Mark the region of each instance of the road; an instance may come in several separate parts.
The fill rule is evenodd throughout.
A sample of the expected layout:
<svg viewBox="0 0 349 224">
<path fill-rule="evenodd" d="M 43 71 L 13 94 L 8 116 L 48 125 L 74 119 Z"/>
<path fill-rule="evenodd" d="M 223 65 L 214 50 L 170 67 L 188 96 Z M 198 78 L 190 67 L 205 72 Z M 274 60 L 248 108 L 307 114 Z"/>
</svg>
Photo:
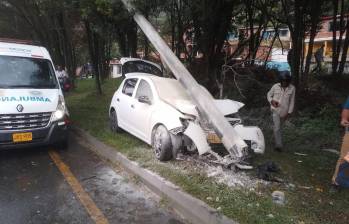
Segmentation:
<svg viewBox="0 0 349 224">
<path fill-rule="evenodd" d="M 21 224 L 74 223 L 90 224 L 95 223 L 101 224 L 110 223 L 160 223 L 179 224 L 183 222 L 175 213 L 160 205 L 159 199 L 140 184 L 136 184 L 129 179 L 132 178 L 119 168 L 111 167 L 88 149 L 77 137 L 72 136 L 68 150 L 62 150 L 51 147 L 5 151 L 0 152 L 0 224 Z"/>
</svg>

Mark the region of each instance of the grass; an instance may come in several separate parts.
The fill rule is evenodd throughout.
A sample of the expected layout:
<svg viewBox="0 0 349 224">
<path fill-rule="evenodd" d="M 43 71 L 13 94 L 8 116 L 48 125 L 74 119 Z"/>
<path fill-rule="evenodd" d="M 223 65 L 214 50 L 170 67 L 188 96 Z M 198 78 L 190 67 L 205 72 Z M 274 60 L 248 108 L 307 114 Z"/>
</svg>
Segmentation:
<svg viewBox="0 0 349 224">
<path fill-rule="evenodd" d="M 223 184 L 215 183 L 213 179 L 208 177 L 201 171 L 189 166 L 183 161 L 173 161 L 162 163 L 155 160 L 150 147 L 127 133 L 115 134 L 111 133 L 108 126 L 108 108 L 113 94 L 121 80 L 106 80 L 103 84 L 103 95 L 96 94 L 93 80 L 82 80 L 77 82 L 77 87 L 73 92 L 68 94 L 66 98 L 73 122 L 104 142 L 114 147 L 132 160 L 136 161 L 144 167 L 153 171 L 180 186 L 183 190 L 204 201 L 214 208 L 220 208 L 223 214 L 241 223 L 349 223 L 349 194 L 345 191 L 331 196 L 328 192 L 328 185 L 338 156 L 319 150 L 323 148 L 339 148 L 341 137 L 340 129 L 337 125 L 339 110 L 330 106 L 326 107 L 316 115 L 305 112 L 300 116 L 292 119 L 290 124 L 286 128 L 284 133 L 285 137 L 286 153 L 276 153 L 268 147 L 264 155 L 255 158 L 255 163 L 259 164 L 269 160 L 275 161 L 282 169 L 280 176 L 287 182 L 294 184 L 297 187 L 288 187 L 284 184 L 273 183 L 267 186 L 261 186 L 253 191 L 246 189 L 232 189 Z M 287 202 L 285 206 L 279 206 L 274 204 L 271 199 L 271 193 L 275 190 L 285 191 Z M 268 127 L 264 127 L 268 146 L 271 146 L 271 131 Z M 294 152 L 304 153 L 308 156 L 295 155 Z M 250 175 L 256 175 L 253 170 Z"/>
</svg>

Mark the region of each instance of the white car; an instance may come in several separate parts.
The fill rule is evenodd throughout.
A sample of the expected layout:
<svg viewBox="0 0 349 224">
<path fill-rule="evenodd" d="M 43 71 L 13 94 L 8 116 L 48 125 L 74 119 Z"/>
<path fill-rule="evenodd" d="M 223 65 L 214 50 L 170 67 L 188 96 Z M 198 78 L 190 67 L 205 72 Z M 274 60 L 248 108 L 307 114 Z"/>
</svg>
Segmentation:
<svg viewBox="0 0 349 224">
<path fill-rule="evenodd" d="M 134 73 L 132 74 L 127 74 L 125 79 L 115 93 L 112 99 L 109 111 L 110 119 L 110 124 L 112 131 L 117 132 L 122 129 L 128 132 L 152 146 L 154 150 L 156 158 L 162 161 L 166 161 L 176 157 L 178 150 L 185 148 L 189 150 L 198 150 L 199 154 L 211 153 L 217 158 L 225 159 L 224 155 L 214 152 L 215 145 L 220 145 L 221 141 L 218 137 L 209 123 L 201 118 L 196 106 L 192 101 L 180 83 L 174 79 L 160 77 L 147 74 Z M 240 118 L 233 117 L 243 105 L 239 102 L 226 99 L 224 100 L 215 100 L 217 106 L 226 117 L 237 132 L 248 144 L 251 149 L 256 153 L 264 153 L 265 146 L 263 132 L 257 127 L 247 127 L 242 125 Z"/>
</svg>

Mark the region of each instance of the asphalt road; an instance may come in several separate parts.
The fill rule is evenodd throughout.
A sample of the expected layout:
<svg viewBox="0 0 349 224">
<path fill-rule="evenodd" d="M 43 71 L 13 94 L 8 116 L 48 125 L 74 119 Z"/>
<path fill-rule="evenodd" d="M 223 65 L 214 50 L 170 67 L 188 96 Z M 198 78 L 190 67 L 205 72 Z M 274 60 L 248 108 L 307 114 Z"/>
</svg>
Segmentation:
<svg viewBox="0 0 349 224">
<path fill-rule="evenodd" d="M 81 223 L 85 224 L 94 223 L 102 224 L 107 223 L 146 223 L 178 224 L 183 222 L 175 213 L 160 205 L 159 199 L 139 184 L 134 184 L 125 172 L 117 168 L 112 168 L 87 149 L 72 135 L 69 149 L 63 150 L 50 147 L 14 150 L 0 152 L 0 224 L 22 224 L 31 223 L 35 224 L 60 223 Z"/>
</svg>

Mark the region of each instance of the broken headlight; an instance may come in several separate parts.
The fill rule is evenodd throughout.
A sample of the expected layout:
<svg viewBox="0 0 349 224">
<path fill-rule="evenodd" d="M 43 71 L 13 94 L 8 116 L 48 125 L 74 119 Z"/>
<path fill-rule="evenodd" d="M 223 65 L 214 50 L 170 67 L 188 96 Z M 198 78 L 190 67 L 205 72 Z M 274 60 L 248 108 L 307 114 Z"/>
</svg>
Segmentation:
<svg viewBox="0 0 349 224">
<path fill-rule="evenodd" d="M 251 149 L 254 151 L 258 149 L 258 143 L 254 141 L 251 141 Z"/>
<path fill-rule="evenodd" d="M 188 127 L 189 123 L 189 121 L 193 121 L 195 120 L 195 116 L 187 115 L 182 116 L 184 117 L 179 117 L 181 124 L 182 122 L 183 128 L 184 129 L 186 129 Z"/>
<path fill-rule="evenodd" d="M 225 116 L 229 123 L 233 126 L 238 125 L 236 124 L 241 124 L 242 122 L 242 121 L 238 113 L 233 113 L 235 114 L 230 114 Z"/>
</svg>

